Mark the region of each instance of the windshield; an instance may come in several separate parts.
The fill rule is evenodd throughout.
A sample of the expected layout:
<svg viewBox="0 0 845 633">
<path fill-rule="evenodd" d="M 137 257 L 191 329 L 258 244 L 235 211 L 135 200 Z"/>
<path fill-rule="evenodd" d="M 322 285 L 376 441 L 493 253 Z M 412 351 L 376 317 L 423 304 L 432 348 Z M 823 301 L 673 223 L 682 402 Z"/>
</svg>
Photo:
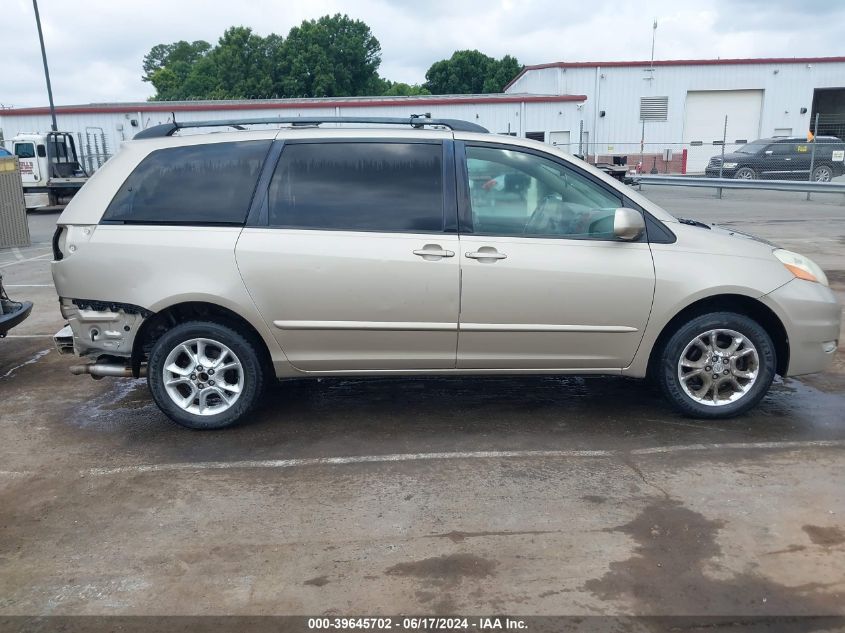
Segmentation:
<svg viewBox="0 0 845 633">
<path fill-rule="evenodd" d="M 750 154 L 754 154 L 758 153 L 764 149 L 768 144 L 763 142 L 756 142 L 756 141 L 745 145 L 736 150 L 737 153 Z"/>
</svg>

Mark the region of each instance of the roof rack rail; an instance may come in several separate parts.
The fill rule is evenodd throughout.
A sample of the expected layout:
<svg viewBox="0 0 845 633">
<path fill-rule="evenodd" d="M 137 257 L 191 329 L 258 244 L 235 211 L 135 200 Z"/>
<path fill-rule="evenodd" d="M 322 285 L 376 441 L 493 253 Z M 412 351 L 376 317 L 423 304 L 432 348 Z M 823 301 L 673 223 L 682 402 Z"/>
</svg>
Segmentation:
<svg viewBox="0 0 845 633">
<path fill-rule="evenodd" d="M 421 128 L 427 126 L 440 126 L 448 128 L 454 131 L 489 133 L 487 129 L 475 123 L 456 119 L 437 119 L 416 115 L 405 118 L 389 117 L 283 117 L 177 122 L 170 122 L 153 126 L 137 133 L 133 139 L 143 139 L 167 137 L 172 135 L 178 130 L 186 128 L 223 127 L 232 127 L 243 130 L 245 125 L 262 124 L 286 124 L 308 126 L 318 126 L 324 123 L 360 123 L 386 125 L 409 125 L 415 128 Z"/>
</svg>

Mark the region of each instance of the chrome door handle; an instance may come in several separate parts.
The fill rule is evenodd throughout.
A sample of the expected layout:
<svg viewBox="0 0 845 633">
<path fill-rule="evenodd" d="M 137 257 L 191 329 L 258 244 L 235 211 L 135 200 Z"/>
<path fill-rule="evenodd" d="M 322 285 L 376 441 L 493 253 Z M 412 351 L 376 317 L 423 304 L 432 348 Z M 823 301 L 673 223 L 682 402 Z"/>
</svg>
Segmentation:
<svg viewBox="0 0 845 633">
<path fill-rule="evenodd" d="M 427 245 L 422 249 L 414 250 L 412 254 L 423 257 L 452 257 L 455 255 L 454 251 L 442 249 L 439 245 Z"/>
<path fill-rule="evenodd" d="M 496 260 L 508 258 L 506 254 L 493 251 L 476 251 L 474 252 L 468 252 L 464 254 L 468 258 L 481 260 L 482 259 L 491 259 Z"/>
</svg>

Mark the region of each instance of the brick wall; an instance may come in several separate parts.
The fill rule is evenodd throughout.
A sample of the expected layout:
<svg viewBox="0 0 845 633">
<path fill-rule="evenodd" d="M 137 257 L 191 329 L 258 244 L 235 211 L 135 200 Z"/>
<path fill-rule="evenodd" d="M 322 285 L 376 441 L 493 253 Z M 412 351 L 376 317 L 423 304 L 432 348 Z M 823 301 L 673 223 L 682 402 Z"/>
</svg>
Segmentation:
<svg viewBox="0 0 845 633">
<path fill-rule="evenodd" d="M 643 163 L 641 172 L 646 174 L 650 173 L 654 165 L 660 174 L 668 173 L 673 174 L 678 174 L 682 173 L 683 161 L 683 156 L 682 152 L 673 152 L 673 158 L 669 161 L 664 161 L 661 153 L 644 153 L 642 156 Z M 639 153 L 629 153 L 625 167 L 629 171 L 635 170 L 642 157 Z M 596 162 L 613 163 L 613 155 L 602 154 L 597 156 L 598 160 L 594 160 L 595 156 L 588 156 L 588 162 L 592 163 Z"/>
</svg>

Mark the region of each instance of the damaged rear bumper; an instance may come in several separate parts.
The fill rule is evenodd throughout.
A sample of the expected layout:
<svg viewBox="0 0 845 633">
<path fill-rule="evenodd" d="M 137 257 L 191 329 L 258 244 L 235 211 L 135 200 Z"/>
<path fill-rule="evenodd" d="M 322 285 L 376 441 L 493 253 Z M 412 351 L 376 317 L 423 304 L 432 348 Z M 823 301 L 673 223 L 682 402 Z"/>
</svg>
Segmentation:
<svg viewBox="0 0 845 633">
<path fill-rule="evenodd" d="M 61 298 L 60 303 L 61 314 L 68 321 L 67 325 L 53 337 L 59 353 L 98 357 L 104 355 L 130 359 L 132 352 L 135 338 L 144 320 L 153 313 L 143 308 L 128 304 Z"/>
</svg>

